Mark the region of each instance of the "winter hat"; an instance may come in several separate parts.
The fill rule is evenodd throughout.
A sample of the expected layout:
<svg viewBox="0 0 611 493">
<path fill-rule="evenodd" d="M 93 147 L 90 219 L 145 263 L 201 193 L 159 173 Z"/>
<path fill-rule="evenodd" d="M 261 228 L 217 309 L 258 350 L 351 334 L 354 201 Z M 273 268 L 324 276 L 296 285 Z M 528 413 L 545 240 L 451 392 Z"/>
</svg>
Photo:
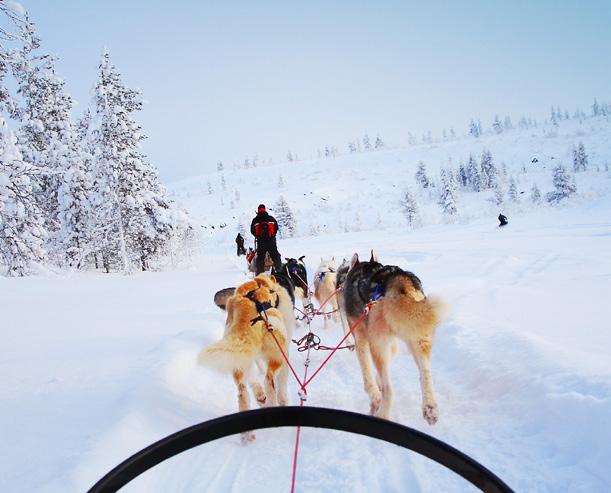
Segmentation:
<svg viewBox="0 0 611 493">
<path fill-rule="evenodd" d="M 259 213 L 266 212 L 266 208 L 264 204 L 259 204 L 257 211 Z"/>
</svg>

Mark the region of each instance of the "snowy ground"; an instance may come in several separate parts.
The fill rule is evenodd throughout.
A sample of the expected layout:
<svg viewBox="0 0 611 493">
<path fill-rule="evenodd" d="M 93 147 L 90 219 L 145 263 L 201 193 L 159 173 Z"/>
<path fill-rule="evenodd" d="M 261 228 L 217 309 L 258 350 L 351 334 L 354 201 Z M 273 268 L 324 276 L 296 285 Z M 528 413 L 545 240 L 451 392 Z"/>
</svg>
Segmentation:
<svg viewBox="0 0 611 493">
<path fill-rule="evenodd" d="M 453 309 L 438 331 L 433 350 L 433 373 L 441 415 L 439 423 L 431 428 L 421 418 L 417 371 L 403 348 L 393 364 L 394 420 L 434 435 L 474 457 L 519 492 L 606 492 L 611 490 L 611 336 L 608 301 L 611 278 L 611 198 L 597 197 L 564 208 L 515 213 L 508 228 L 498 229 L 494 216 L 456 225 L 433 225 L 411 232 L 392 227 L 382 232 L 356 232 L 280 241 L 283 255 L 304 256 L 312 273 L 321 255 L 343 257 L 374 248 L 383 262 L 399 265 L 420 275 L 426 292 L 445 295 Z M 224 317 L 211 301 L 214 291 L 246 279 L 243 262 L 234 257 L 231 241 L 208 244 L 189 270 L 124 276 L 89 274 L 0 280 L 2 352 L 0 356 L 0 492 L 53 492 L 84 491 L 121 460 L 152 442 L 189 425 L 237 410 L 233 381 L 197 366 L 196 355 L 202 346 L 221 336 Z M 299 464 L 298 491 L 473 491 L 472 487 L 441 467 L 398 447 L 345 433 L 303 429 Z M 288 492 L 294 429 L 259 431 L 256 443 L 244 448 L 235 436 L 202 446 L 164 463 L 130 484 L 124 491 Z M 368 408 L 355 355 L 346 351 L 338 353 L 311 385 L 309 404 L 364 412 Z M 316 330 L 327 344 L 338 340 L 340 330 Z M 298 403 L 295 383 L 290 381 L 292 403 Z M 303 357 L 294 350 L 290 356 L 298 367 Z"/>
</svg>

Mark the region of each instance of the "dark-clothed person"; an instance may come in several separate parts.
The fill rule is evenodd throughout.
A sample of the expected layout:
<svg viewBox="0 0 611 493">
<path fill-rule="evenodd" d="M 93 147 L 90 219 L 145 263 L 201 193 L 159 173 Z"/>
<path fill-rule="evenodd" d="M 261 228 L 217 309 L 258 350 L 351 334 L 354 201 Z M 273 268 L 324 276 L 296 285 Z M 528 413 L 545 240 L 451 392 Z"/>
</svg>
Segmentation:
<svg viewBox="0 0 611 493">
<path fill-rule="evenodd" d="M 279 272 L 282 267 L 281 257 L 277 249 L 276 240 L 276 235 L 278 231 L 278 225 L 276 219 L 267 213 L 266 209 L 264 204 L 259 204 L 257 211 L 257 215 L 253 219 L 251 225 L 251 232 L 256 240 L 256 249 L 257 253 L 256 266 L 256 274 L 264 273 L 264 265 L 266 253 L 268 252 L 274 264 L 274 268 Z"/>
<path fill-rule="evenodd" d="M 246 255 L 246 251 L 244 245 L 244 238 L 239 232 L 235 240 L 237 247 L 237 256 L 244 255 Z"/>
</svg>

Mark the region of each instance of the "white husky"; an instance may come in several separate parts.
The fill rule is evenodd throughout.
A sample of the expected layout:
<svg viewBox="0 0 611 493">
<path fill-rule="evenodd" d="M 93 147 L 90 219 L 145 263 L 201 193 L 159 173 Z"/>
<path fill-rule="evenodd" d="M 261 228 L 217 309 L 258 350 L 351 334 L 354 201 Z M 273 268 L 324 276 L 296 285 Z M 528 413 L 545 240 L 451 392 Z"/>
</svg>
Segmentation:
<svg viewBox="0 0 611 493">
<path fill-rule="evenodd" d="M 338 298 L 336 292 L 337 265 L 333 256 L 329 261 L 322 258 L 319 266 L 314 276 L 314 295 L 320 306 L 319 310 L 323 315 L 325 328 L 327 328 L 327 320 L 331 318 L 334 322 L 338 322 Z M 320 305 L 325 302 L 324 306 Z"/>
</svg>

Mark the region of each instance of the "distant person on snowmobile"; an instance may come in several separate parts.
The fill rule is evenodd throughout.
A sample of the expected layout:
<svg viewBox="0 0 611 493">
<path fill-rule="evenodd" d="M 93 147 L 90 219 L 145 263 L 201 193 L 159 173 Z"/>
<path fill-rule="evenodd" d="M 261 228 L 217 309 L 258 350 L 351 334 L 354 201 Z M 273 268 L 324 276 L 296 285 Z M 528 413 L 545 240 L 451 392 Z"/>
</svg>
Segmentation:
<svg viewBox="0 0 611 493">
<path fill-rule="evenodd" d="M 508 224 L 508 220 L 506 216 L 501 213 L 500 213 L 498 217 L 499 223 L 500 221 L 499 228 Z"/>
<path fill-rule="evenodd" d="M 239 232 L 235 240 L 235 241 L 237 245 L 237 256 L 244 255 L 246 255 L 246 251 L 244 245 L 244 238 L 241 234 Z"/>
<path fill-rule="evenodd" d="M 264 273 L 264 265 L 266 253 L 268 252 L 274 264 L 275 270 L 279 272 L 282 267 L 281 257 L 277 249 L 276 240 L 276 236 L 278 229 L 278 225 L 276 219 L 267 213 L 266 208 L 264 204 L 259 204 L 257 211 L 257 215 L 253 219 L 251 225 L 251 232 L 255 238 L 257 255 L 256 264 L 256 274 Z"/>
</svg>

